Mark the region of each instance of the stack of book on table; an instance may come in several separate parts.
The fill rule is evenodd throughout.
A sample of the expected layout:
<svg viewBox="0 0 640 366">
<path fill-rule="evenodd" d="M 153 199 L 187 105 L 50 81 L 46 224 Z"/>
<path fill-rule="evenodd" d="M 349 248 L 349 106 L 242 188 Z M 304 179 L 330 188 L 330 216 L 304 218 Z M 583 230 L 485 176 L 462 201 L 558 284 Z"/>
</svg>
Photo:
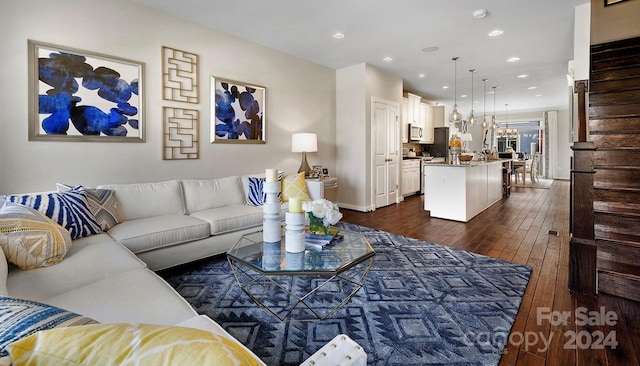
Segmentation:
<svg viewBox="0 0 640 366">
<path fill-rule="evenodd" d="M 315 234 L 308 232 L 305 233 L 305 241 L 307 248 L 318 249 L 322 249 L 329 245 L 336 243 L 340 241 L 344 238 L 339 232 L 338 228 L 331 227 L 329 233 L 325 235 L 321 234 Z"/>
</svg>

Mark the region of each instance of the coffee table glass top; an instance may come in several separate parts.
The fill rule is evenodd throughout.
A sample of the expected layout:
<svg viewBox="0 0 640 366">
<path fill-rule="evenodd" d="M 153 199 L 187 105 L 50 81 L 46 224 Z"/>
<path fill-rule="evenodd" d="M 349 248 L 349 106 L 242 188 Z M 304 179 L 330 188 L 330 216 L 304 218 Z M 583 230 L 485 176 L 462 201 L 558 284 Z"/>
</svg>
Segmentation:
<svg viewBox="0 0 640 366">
<path fill-rule="evenodd" d="M 345 271 L 375 255 L 375 252 L 363 235 L 359 233 L 341 229 L 338 233 L 345 237 L 339 242 L 330 244 L 322 249 L 316 249 L 308 246 L 305 251 L 298 253 L 290 253 L 285 251 L 285 238 L 283 234 L 281 242 L 273 243 L 263 243 L 261 231 L 245 235 L 236 244 L 227 254 L 232 259 L 241 262 L 259 272 L 266 274 L 337 274 Z"/>
</svg>

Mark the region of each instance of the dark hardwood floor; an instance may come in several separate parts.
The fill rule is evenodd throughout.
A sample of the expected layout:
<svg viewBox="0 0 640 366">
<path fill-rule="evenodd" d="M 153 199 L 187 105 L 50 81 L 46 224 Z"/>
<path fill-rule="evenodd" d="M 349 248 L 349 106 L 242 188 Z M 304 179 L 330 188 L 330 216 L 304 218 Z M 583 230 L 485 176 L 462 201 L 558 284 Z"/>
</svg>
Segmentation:
<svg viewBox="0 0 640 366">
<path fill-rule="evenodd" d="M 431 218 L 423 208 L 423 196 L 408 196 L 404 202 L 366 213 L 343 209 L 343 221 L 373 228 L 531 266 L 533 271 L 500 365 L 639 365 L 640 351 L 640 303 L 602 294 L 595 299 L 569 293 L 568 286 L 569 220 L 569 182 L 556 180 L 550 189 L 512 188 L 511 196 L 500 201 L 467 223 Z M 618 346 L 610 346 L 613 340 Z"/>
</svg>

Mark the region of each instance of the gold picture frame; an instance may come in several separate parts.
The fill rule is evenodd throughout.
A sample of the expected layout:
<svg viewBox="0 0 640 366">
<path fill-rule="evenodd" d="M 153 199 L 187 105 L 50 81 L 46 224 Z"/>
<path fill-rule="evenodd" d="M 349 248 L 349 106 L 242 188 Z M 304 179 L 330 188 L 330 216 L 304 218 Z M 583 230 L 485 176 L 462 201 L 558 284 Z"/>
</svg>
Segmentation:
<svg viewBox="0 0 640 366">
<path fill-rule="evenodd" d="M 29 82 L 29 140 L 113 142 L 145 142 L 144 105 L 144 63 L 126 59 L 32 40 L 28 40 Z"/>
<path fill-rule="evenodd" d="M 266 143 L 266 130 L 265 110 L 266 88 L 264 87 L 215 77 L 211 77 L 210 120 L 211 120 L 210 135 L 211 143 L 253 143 L 262 144 Z"/>
<path fill-rule="evenodd" d="M 604 0 L 604 5 L 605 7 L 608 6 L 623 2 L 628 1 L 629 0 Z"/>
</svg>

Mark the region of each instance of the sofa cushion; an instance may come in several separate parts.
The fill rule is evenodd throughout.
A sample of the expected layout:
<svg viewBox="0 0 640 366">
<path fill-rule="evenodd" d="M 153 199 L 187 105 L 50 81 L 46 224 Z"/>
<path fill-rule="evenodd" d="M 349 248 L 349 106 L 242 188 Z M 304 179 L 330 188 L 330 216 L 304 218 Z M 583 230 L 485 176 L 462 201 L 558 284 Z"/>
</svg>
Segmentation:
<svg viewBox="0 0 640 366">
<path fill-rule="evenodd" d="M 9 195 L 5 196 L 6 201 L 22 204 L 34 208 L 53 220 L 68 230 L 72 239 L 76 239 L 96 234 L 102 232 L 102 230 L 88 206 L 86 195 L 84 189 L 75 189 L 70 191 L 61 193 L 28 194 L 24 195 Z"/>
<path fill-rule="evenodd" d="M 116 242 L 108 234 L 104 233 L 76 240 L 75 240 L 62 262 L 54 266 L 29 270 L 22 270 L 15 267 L 11 268 L 7 283 L 8 292 L 11 296 L 40 301 L 45 298 L 51 297 L 99 280 L 110 275 L 121 273 L 136 268 L 144 268 L 145 264 L 127 249 Z"/>
<path fill-rule="evenodd" d="M 68 231 L 37 210 L 23 205 L 7 202 L 0 209 L 0 246 L 9 261 L 23 269 L 31 269 L 58 264 L 63 258 L 72 244 L 72 240 Z"/>
<path fill-rule="evenodd" d="M 240 179 L 237 175 L 223 178 L 195 180 L 197 179 L 188 179 L 182 180 L 182 184 L 185 198 L 186 210 L 188 214 L 202 210 L 245 203 Z"/>
<path fill-rule="evenodd" d="M 83 188 L 85 191 L 89 207 L 103 231 L 106 231 L 120 222 L 116 198 L 114 190 L 104 189 L 95 189 L 78 186 L 73 187 L 65 184 L 57 183 L 56 185 L 58 192 L 65 192 L 70 190 Z"/>
<path fill-rule="evenodd" d="M 9 344 L 39 331 L 59 327 L 65 327 L 97 323 L 96 321 L 78 314 L 45 304 L 23 299 L 3 296 L 0 299 L 0 358 L 7 355 L 6 348 Z"/>
<path fill-rule="evenodd" d="M 0 296 L 7 296 L 8 294 L 7 284 L 8 274 L 8 264 L 3 250 L 0 250 Z"/>
<path fill-rule="evenodd" d="M 137 365 L 141 366 L 206 365 L 232 366 L 237 365 L 263 365 L 254 355 L 231 339 L 204 331 L 190 328 L 141 324 L 97 324 L 71 328 L 42 331 L 9 346 L 9 350 L 16 366 L 25 365 L 50 365 L 54 364 L 77 365 Z"/>
<path fill-rule="evenodd" d="M 97 189 L 107 189 L 114 190 L 116 197 L 121 222 L 122 221 L 132 220 L 149 217 L 176 214 L 185 214 L 185 209 L 181 186 L 180 182 L 176 180 L 152 183 L 119 184 L 99 185 Z"/>
<path fill-rule="evenodd" d="M 257 207 L 246 205 L 233 205 L 231 206 L 223 207 L 200 211 L 192 213 L 190 216 L 208 222 L 210 229 L 210 235 L 217 235 L 258 226 L 263 224 L 263 211 L 261 207 Z"/>
<path fill-rule="evenodd" d="M 210 232 L 209 223 L 186 215 L 164 215 L 133 220 L 125 221 L 112 228 L 109 233 L 113 238 L 135 253 L 139 253 L 167 246 L 170 246 L 208 237 Z"/>
<path fill-rule="evenodd" d="M 139 268 L 116 274 L 105 276 L 100 280 L 71 290 L 67 292 L 41 301 L 62 308 L 82 314 L 103 323 L 143 323 L 173 325 L 192 317 L 197 314 L 185 299 L 180 296 L 177 292 L 162 279 L 153 272 L 145 268 Z"/>
</svg>

